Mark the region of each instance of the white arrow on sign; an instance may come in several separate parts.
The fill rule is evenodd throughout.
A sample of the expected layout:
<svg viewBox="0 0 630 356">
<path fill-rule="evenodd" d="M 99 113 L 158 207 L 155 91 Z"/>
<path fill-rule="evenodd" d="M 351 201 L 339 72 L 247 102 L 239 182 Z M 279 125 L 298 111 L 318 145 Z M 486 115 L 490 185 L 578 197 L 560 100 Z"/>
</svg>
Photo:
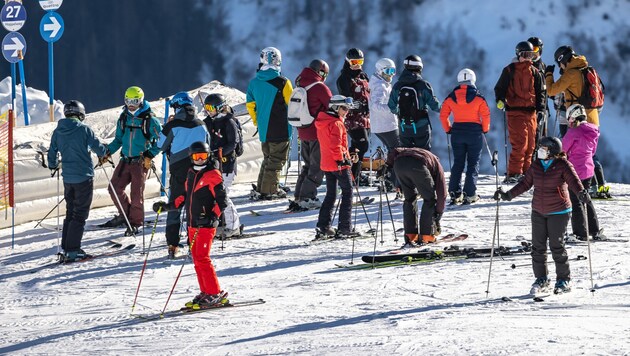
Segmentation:
<svg viewBox="0 0 630 356">
<path fill-rule="evenodd" d="M 11 39 L 13 42 L 13 44 L 8 44 L 4 46 L 4 50 L 8 51 L 13 50 L 15 51 L 11 54 L 11 57 L 17 57 L 18 53 L 18 51 L 20 51 L 24 49 L 24 44 L 16 37 L 12 37 Z"/>
<path fill-rule="evenodd" d="M 57 34 L 58 32 L 61 28 L 61 26 L 55 17 L 51 16 L 50 19 L 52 23 L 44 24 L 44 31 L 52 31 L 49 37 L 54 38 Z"/>
</svg>

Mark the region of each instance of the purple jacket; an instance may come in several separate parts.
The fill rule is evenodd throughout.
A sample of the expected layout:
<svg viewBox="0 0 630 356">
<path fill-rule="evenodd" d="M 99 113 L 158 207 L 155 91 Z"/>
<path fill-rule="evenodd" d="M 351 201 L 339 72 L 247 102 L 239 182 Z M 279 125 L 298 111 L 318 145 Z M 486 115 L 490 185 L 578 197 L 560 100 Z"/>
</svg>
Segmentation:
<svg viewBox="0 0 630 356">
<path fill-rule="evenodd" d="M 576 172 L 581 180 L 587 179 L 593 177 L 594 173 L 594 164 L 592 158 L 597 149 L 598 139 L 600 134 L 597 126 L 591 123 L 583 122 L 578 127 L 570 128 L 562 140 L 563 150 L 567 153 L 568 159 L 573 165 Z"/>
</svg>

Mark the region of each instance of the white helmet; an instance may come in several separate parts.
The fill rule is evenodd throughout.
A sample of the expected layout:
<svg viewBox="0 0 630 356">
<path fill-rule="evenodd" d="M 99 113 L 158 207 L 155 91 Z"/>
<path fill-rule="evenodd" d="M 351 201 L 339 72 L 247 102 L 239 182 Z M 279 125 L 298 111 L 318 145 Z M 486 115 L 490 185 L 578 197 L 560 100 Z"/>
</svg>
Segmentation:
<svg viewBox="0 0 630 356">
<path fill-rule="evenodd" d="M 567 121 L 571 122 L 574 121 L 585 121 L 587 116 L 584 106 L 576 103 L 576 104 L 571 105 L 567 110 L 566 115 Z"/>
<path fill-rule="evenodd" d="M 475 72 L 468 68 L 464 68 L 459 72 L 457 76 L 457 80 L 459 83 L 466 82 L 470 82 L 471 85 L 475 85 L 476 79 L 476 77 Z"/>
<path fill-rule="evenodd" d="M 393 60 L 392 60 L 388 58 L 382 58 L 377 61 L 375 65 L 376 71 L 376 73 L 380 75 L 384 74 L 388 76 L 392 76 L 395 75 L 396 71 L 396 66 Z"/>
<path fill-rule="evenodd" d="M 279 67 L 281 66 L 281 53 L 277 48 L 273 47 L 267 47 L 262 50 L 260 56 L 260 62 L 264 65 Z"/>
</svg>

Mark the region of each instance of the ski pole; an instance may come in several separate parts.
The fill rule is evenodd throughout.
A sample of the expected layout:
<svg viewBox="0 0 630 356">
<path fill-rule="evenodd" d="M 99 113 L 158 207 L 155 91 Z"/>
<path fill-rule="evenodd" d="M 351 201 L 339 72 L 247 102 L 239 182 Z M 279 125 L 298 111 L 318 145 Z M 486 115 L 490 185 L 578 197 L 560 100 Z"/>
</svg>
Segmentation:
<svg viewBox="0 0 630 356">
<path fill-rule="evenodd" d="M 191 255 L 194 244 L 200 229 L 201 228 L 197 227 L 193 236 L 189 249 L 188 253 L 185 258 L 184 258 L 179 271 L 169 294 L 167 300 L 163 309 L 160 315 L 160 318 L 163 318 L 165 312 L 171 297 L 177 284 L 183 270 L 183 268 L 189 256 Z"/>
<path fill-rule="evenodd" d="M 57 204 L 41 219 L 40 219 L 34 227 L 35 228 L 37 228 L 43 221 L 44 220 L 59 206 L 59 204 L 65 200 L 65 197 L 63 197 Z"/>
<path fill-rule="evenodd" d="M 531 263 L 529 264 L 518 264 L 520 265 L 513 264 L 509 267 L 512 269 L 514 269 L 518 267 L 531 267 Z M 572 261 L 578 261 L 585 260 L 589 259 L 586 256 L 582 255 L 578 255 L 576 258 L 572 259 L 569 260 Z M 555 261 L 546 261 L 546 264 L 555 263 Z"/>
<path fill-rule="evenodd" d="M 156 177 L 160 185 L 161 195 L 164 196 L 169 197 L 169 195 L 157 172 L 156 167 L 153 161 L 151 161 L 151 169 Z"/>
<path fill-rule="evenodd" d="M 370 231 L 372 232 L 375 230 L 373 230 L 364 204 L 361 197 L 358 186 L 358 181 L 356 186 L 355 184 L 355 189 L 361 206 L 367 221 Z"/>
<path fill-rule="evenodd" d="M 450 170 L 452 170 L 451 153 L 451 147 L 450 134 L 448 133 L 446 133 L 447 139 L 447 147 L 448 151 L 449 165 Z"/>
<path fill-rule="evenodd" d="M 591 292 L 594 295 L 595 290 L 594 285 L 592 269 L 591 248 L 591 244 L 590 242 L 591 240 L 589 236 L 587 236 L 587 246 L 588 254 L 589 268 L 591 287 Z M 588 208 L 586 203 L 582 203 L 584 211 L 588 212 Z M 586 230 L 588 233 L 588 219 L 585 220 L 586 226 Z"/>
<path fill-rule="evenodd" d="M 159 220 L 159 216 L 162 210 L 162 207 L 160 207 L 157 212 L 156 218 L 153 225 L 152 231 L 149 242 L 148 248 L 143 265 L 136 292 L 132 306 L 131 310 L 131 314 L 133 314 L 135 307 L 140 288 L 143 277 L 146 267 L 153 238 L 155 234 L 158 220 Z"/>
<path fill-rule="evenodd" d="M 490 283 L 492 266 L 494 254 L 495 246 L 495 237 L 497 242 L 499 237 L 499 201 L 497 201 L 495 222 L 495 226 L 493 232 L 493 236 L 491 249 L 490 260 L 488 275 L 486 294 L 486 298 L 488 298 L 489 292 Z M 499 188 L 499 182 L 497 166 L 498 160 L 498 151 L 495 150 L 493 154 L 492 153 L 492 158 L 491 162 L 495 170 L 495 185 L 498 191 Z"/>
<path fill-rule="evenodd" d="M 504 126 L 504 144 L 505 156 L 505 160 L 506 164 L 505 165 L 506 170 L 505 173 L 507 177 L 508 171 L 508 160 L 509 162 L 508 155 L 508 148 L 507 144 L 508 134 L 507 119 L 506 112 L 507 111 L 503 110 Z"/>
<path fill-rule="evenodd" d="M 130 231 L 134 238 L 135 238 L 135 234 L 132 228 L 126 213 L 125 212 L 121 202 L 108 174 L 104 166 L 102 164 L 101 167 L 108 181 L 109 188 L 110 188 L 112 193 L 114 196 L 120 210 Z M 110 162 L 113 168 L 115 166 L 114 165 L 112 161 L 108 161 Z"/>
<path fill-rule="evenodd" d="M 61 203 L 60 196 L 60 175 L 59 168 L 57 168 L 53 174 L 56 173 L 57 175 L 57 203 L 56 207 L 57 213 L 57 238 L 58 248 L 57 252 L 59 253 L 61 252 L 60 237 L 61 233 L 60 220 L 60 216 L 59 207 Z"/>
</svg>

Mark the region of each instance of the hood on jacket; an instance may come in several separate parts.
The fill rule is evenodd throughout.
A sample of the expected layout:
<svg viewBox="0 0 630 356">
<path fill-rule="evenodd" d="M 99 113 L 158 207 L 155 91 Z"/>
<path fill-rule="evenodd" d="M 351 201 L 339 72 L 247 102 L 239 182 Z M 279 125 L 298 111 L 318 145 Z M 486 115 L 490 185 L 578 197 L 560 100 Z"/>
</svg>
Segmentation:
<svg viewBox="0 0 630 356">
<path fill-rule="evenodd" d="M 399 78 L 398 77 L 398 82 L 400 82 L 406 84 L 413 83 L 423 79 L 421 74 L 417 72 L 413 72 L 406 69 L 403 69 Z"/>
<path fill-rule="evenodd" d="M 574 56 L 572 57 L 570 62 L 567 63 L 567 69 L 575 68 L 578 69 L 588 67 L 588 63 L 585 57 L 585 56 L 580 55 L 578 56 Z"/>
<path fill-rule="evenodd" d="M 262 81 L 268 81 L 280 76 L 280 74 L 279 70 L 271 69 L 272 68 L 264 70 L 262 69 L 256 73 L 256 78 Z"/>
<path fill-rule="evenodd" d="M 187 121 L 191 121 L 195 119 L 196 117 L 196 109 L 194 106 L 190 105 L 185 105 L 178 110 L 173 117 L 173 119 L 178 120 Z"/>
<path fill-rule="evenodd" d="M 315 82 L 322 82 L 324 81 L 322 76 L 317 73 L 312 69 L 308 67 L 305 67 L 301 72 L 298 77 L 297 77 L 295 82 L 297 87 L 298 86 L 305 87 Z"/>
<path fill-rule="evenodd" d="M 73 118 L 65 118 L 58 121 L 57 130 L 58 134 L 63 135 L 73 135 L 76 131 L 85 125 L 80 120 Z"/>
<path fill-rule="evenodd" d="M 573 128 L 580 130 L 583 136 L 586 141 L 591 142 L 598 138 L 600 133 L 599 128 L 595 125 L 587 122 L 583 122 L 577 128 Z"/>
<path fill-rule="evenodd" d="M 150 111 L 151 109 L 149 102 L 146 100 L 144 100 L 142 106 L 134 112 L 133 113 L 128 109 L 126 105 L 123 108 L 128 114 L 132 116 L 137 117 L 143 113 L 147 111 Z"/>
</svg>

